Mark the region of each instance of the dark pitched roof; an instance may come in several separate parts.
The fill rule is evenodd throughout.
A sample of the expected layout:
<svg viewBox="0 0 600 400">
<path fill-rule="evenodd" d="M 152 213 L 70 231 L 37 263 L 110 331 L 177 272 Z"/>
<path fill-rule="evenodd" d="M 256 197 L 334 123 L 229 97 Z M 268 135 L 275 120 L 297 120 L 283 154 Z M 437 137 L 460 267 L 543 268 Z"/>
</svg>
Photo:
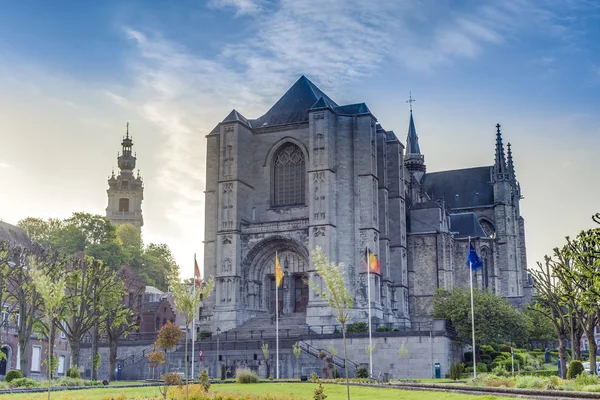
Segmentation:
<svg viewBox="0 0 600 400">
<path fill-rule="evenodd" d="M 421 154 L 417 135 L 412 112 L 411 110 L 410 116 L 409 127 L 407 137 L 407 143 L 406 154 Z"/>
<path fill-rule="evenodd" d="M 224 123 L 227 122 L 234 122 L 236 121 L 241 122 L 249 126 L 251 126 L 250 125 L 247 119 L 234 109 L 230 113 L 222 122 Z"/>
<path fill-rule="evenodd" d="M 283 125 L 308 121 L 308 110 L 312 108 L 321 97 L 328 108 L 336 108 L 338 105 L 309 80 L 305 76 L 301 76 L 296 82 L 271 108 L 267 113 L 255 120 L 250 121 L 251 127 L 256 128 Z"/>
<path fill-rule="evenodd" d="M 29 248 L 31 248 L 32 244 L 31 240 L 25 233 L 22 229 L 17 226 L 9 224 L 5 222 L 0 221 L 0 242 L 5 241 L 13 245 L 17 245 Z"/>
<path fill-rule="evenodd" d="M 371 114 L 371 112 L 365 103 L 359 103 L 357 104 L 345 105 L 337 107 L 334 109 L 336 113 L 341 114 L 351 115 L 364 114 Z"/>
<path fill-rule="evenodd" d="M 422 183 L 425 190 L 433 200 L 444 199 L 448 209 L 464 208 L 482 206 L 494 204 L 493 187 L 491 180 L 491 166 L 445 171 L 430 173 L 425 174 Z"/>
<path fill-rule="evenodd" d="M 456 238 L 473 237 L 486 237 L 486 236 L 475 215 L 469 212 L 469 213 L 450 214 L 450 219 L 451 231 L 456 232 L 455 236 Z"/>
<path fill-rule="evenodd" d="M 313 110 L 321 109 L 330 108 L 330 107 L 323 97 L 320 97 L 318 101 L 314 104 L 313 105 L 310 109 Z"/>
</svg>

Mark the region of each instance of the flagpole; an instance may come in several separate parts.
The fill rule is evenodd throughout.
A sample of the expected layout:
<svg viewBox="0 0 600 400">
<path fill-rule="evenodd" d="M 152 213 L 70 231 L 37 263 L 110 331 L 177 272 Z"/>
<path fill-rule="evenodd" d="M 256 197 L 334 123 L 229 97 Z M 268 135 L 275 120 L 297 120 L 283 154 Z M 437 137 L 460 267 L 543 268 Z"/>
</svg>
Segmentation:
<svg viewBox="0 0 600 400">
<path fill-rule="evenodd" d="M 366 252 L 367 260 L 366 258 L 367 270 L 367 281 L 368 303 L 368 320 L 369 342 L 369 361 L 370 373 L 369 377 L 372 378 L 373 376 L 373 363 L 372 356 L 373 350 L 372 345 L 371 322 L 371 308 L 370 285 L 370 275 L 369 254 L 368 247 Z"/>
<path fill-rule="evenodd" d="M 471 297 L 470 299 L 471 303 L 472 335 L 472 345 L 473 349 L 472 353 L 474 378 L 476 378 L 477 373 L 476 368 L 476 357 L 475 334 L 475 328 L 474 309 L 473 286 L 473 276 L 472 263 L 470 260 L 469 265 L 470 287 L 470 293 Z M 469 235 L 469 252 L 470 250 L 470 246 L 471 244 Z"/>
<path fill-rule="evenodd" d="M 275 267 L 276 271 L 275 275 L 276 297 L 276 379 L 279 379 L 279 334 L 278 313 L 279 315 L 278 308 L 278 294 L 277 269 L 277 264 Z M 276 251 L 276 260 L 278 260 L 278 256 Z"/>
<path fill-rule="evenodd" d="M 191 358 L 192 362 L 191 371 L 192 379 L 192 383 L 194 380 L 194 376 L 195 354 L 195 349 L 194 351 L 195 343 L 195 309 L 192 321 L 192 344 L 191 348 L 192 356 Z M 195 299 L 196 286 L 197 284 L 196 280 L 195 271 L 194 269 L 193 288 L 193 295 Z M 196 262 L 196 255 L 194 252 L 194 268 L 195 270 Z"/>
</svg>

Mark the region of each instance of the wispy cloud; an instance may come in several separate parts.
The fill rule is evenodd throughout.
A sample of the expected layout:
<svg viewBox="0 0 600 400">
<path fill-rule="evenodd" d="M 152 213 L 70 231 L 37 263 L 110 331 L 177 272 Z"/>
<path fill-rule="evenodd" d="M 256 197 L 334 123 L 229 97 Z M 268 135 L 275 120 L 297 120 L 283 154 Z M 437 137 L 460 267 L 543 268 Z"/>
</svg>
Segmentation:
<svg viewBox="0 0 600 400">
<path fill-rule="evenodd" d="M 203 230 L 202 220 L 203 208 L 205 136 L 233 107 L 248 117 L 258 117 L 300 74 L 306 74 L 323 88 L 335 94 L 348 83 L 374 73 L 385 63 L 393 61 L 412 69 L 433 69 L 440 64 L 479 57 L 489 45 L 506 45 L 535 21 L 558 33 L 566 29 L 552 11 L 542 12 L 525 1 L 517 0 L 491 4 L 475 2 L 469 8 L 455 10 L 437 2 L 375 2 L 366 7 L 360 0 L 283 0 L 275 7 L 266 7 L 266 2 L 246 0 L 214 0 L 209 3 L 212 8 L 235 8 L 237 16 L 250 16 L 255 20 L 245 40 L 224 47 L 220 53 L 212 57 L 196 54 L 182 45 L 165 38 L 160 33 L 131 28 L 124 30 L 137 48 L 140 56 L 131 63 L 137 79 L 128 93 L 109 93 L 116 102 L 136 110 L 160 129 L 164 139 L 161 155 L 163 164 L 158 177 L 159 184 L 174 196 L 164 210 L 168 217 L 181 227 L 179 236 L 191 246 L 199 248 Z M 190 225 L 189 220 L 199 220 L 195 227 Z"/>
<path fill-rule="evenodd" d="M 13 167 L 9 164 L 0 162 L 0 168 L 11 168 Z"/>
<path fill-rule="evenodd" d="M 256 0 L 210 0 L 207 5 L 212 8 L 227 9 L 231 8 L 236 10 L 236 15 L 253 14 L 258 12 L 264 9 L 264 1 Z"/>
</svg>

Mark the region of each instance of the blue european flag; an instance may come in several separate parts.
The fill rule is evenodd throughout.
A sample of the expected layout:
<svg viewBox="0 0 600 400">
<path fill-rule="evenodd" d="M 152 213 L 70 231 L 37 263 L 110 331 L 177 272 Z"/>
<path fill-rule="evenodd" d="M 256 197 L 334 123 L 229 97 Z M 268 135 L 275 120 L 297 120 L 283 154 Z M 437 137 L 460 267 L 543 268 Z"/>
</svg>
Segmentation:
<svg viewBox="0 0 600 400">
<path fill-rule="evenodd" d="M 482 267 L 482 262 L 480 258 L 476 252 L 474 247 L 472 243 L 470 243 L 469 246 L 469 251 L 467 259 L 467 265 L 469 265 L 470 266 L 472 270 L 476 270 Z"/>
</svg>

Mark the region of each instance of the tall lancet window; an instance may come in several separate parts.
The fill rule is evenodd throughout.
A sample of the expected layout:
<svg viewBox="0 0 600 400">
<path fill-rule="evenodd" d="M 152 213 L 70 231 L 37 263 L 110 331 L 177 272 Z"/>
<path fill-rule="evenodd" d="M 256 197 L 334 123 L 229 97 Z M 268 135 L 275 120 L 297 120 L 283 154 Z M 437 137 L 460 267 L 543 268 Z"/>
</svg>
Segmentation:
<svg viewBox="0 0 600 400">
<path fill-rule="evenodd" d="M 304 155 L 300 148 L 292 143 L 289 143 L 282 146 L 277 152 L 274 157 L 273 168 L 273 206 L 279 206 L 300 205 L 305 203 L 305 160 Z"/>
</svg>

